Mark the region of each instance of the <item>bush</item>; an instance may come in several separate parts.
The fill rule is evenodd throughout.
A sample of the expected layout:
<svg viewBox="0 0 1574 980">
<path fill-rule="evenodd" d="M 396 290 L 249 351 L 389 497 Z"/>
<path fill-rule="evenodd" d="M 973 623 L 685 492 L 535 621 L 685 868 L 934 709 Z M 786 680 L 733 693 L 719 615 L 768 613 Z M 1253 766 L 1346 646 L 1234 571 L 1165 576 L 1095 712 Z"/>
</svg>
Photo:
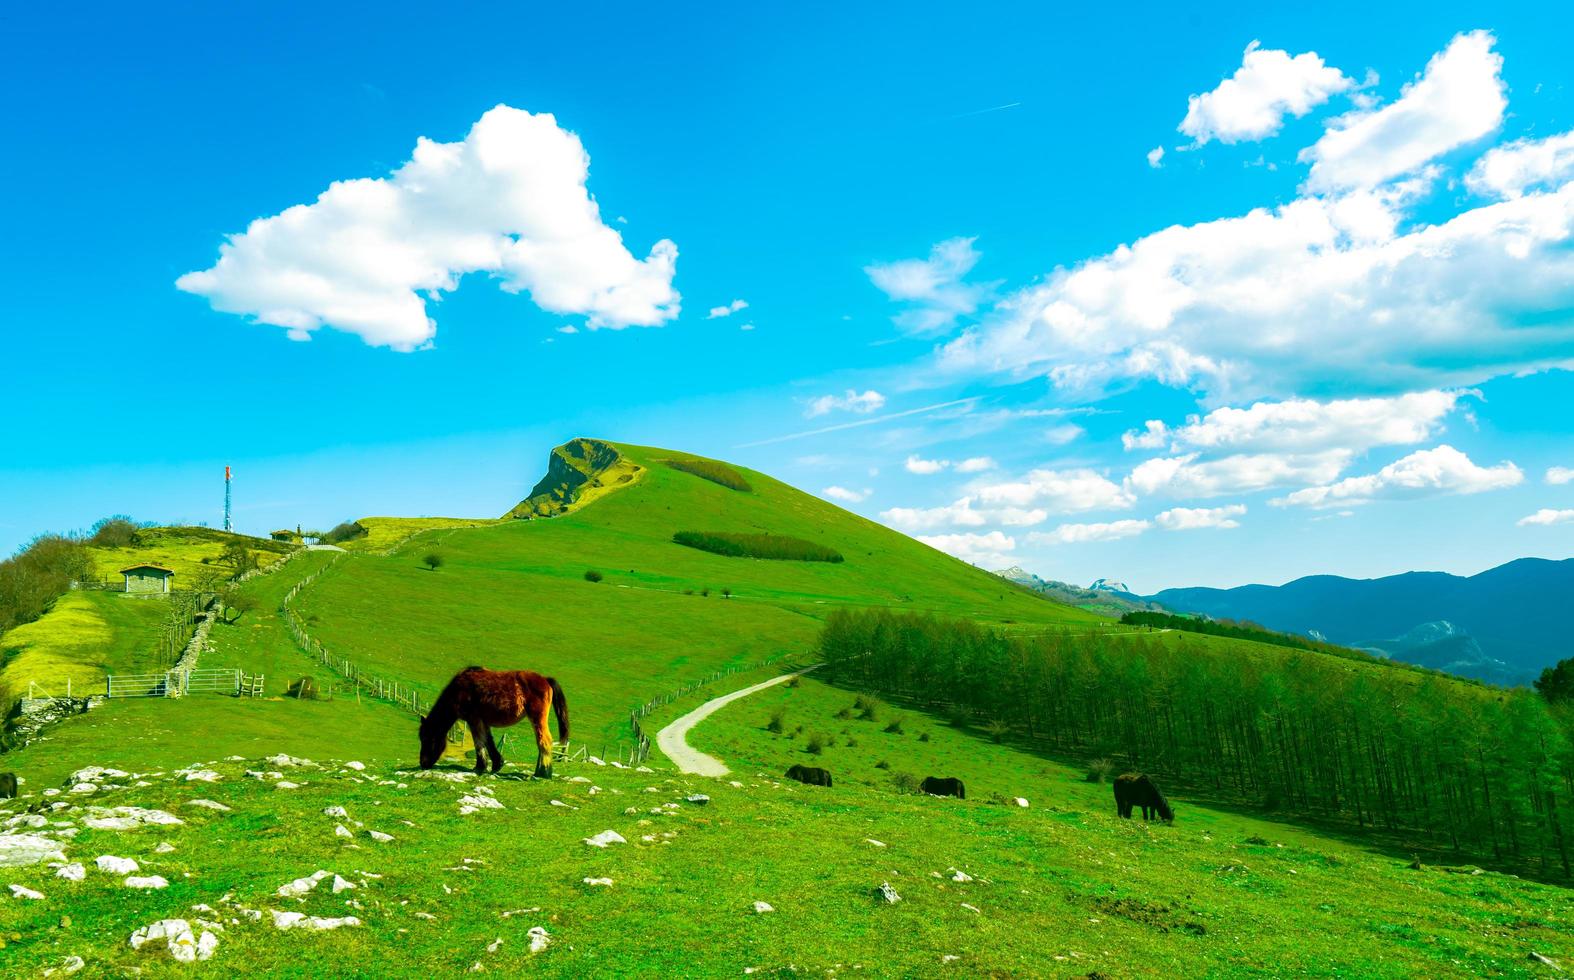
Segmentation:
<svg viewBox="0 0 1574 980">
<path fill-rule="evenodd" d="M 782 535 L 682 530 L 675 533 L 672 538 L 674 543 L 728 557 L 743 557 L 770 560 L 789 560 L 840 563 L 844 561 L 843 556 L 833 549 L 803 539 Z"/>
<path fill-rule="evenodd" d="M 929 732 L 925 731 L 919 735 L 918 741 L 928 743 L 931 737 Z"/>
<path fill-rule="evenodd" d="M 258 556 L 242 541 L 236 540 L 228 543 L 219 558 L 220 563 L 233 567 L 236 575 L 258 568 L 259 562 Z"/>
<path fill-rule="evenodd" d="M 840 720 L 848 720 L 855 716 L 852 708 L 843 708 L 834 716 Z"/>
<path fill-rule="evenodd" d="M 1104 783 L 1114 773 L 1115 765 L 1113 761 L 1107 758 L 1099 758 L 1093 760 L 1089 763 L 1086 781 L 1090 783 Z"/>
<path fill-rule="evenodd" d="M 895 718 L 884 729 L 884 733 L 891 734 L 900 735 L 904 734 L 903 721 L 901 718 Z"/>
<path fill-rule="evenodd" d="M 875 768 L 883 770 L 889 770 L 890 766 L 889 762 L 885 760 L 881 760 L 875 764 Z"/>
<path fill-rule="evenodd" d="M 786 708 L 777 708 L 771 715 L 768 725 L 766 727 L 769 732 L 780 734 L 784 731 L 786 724 L 785 722 Z"/>
<path fill-rule="evenodd" d="M 728 587 L 724 587 L 722 590 L 723 598 L 730 598 L 732 594 L 732 590 Z"/>
<path fill-rule="evenodd" d="M 589 569 L 584 572 L 584 578 L 587 582 L 598 583 L 602 581 L 604 576 L 601 572 L 593 569 Z"/>
<path fill-rule="evenodd" d="M 849 736 L 844 743 L 848 747 L 856 747 L 858 744 L 857 738 Z"/>
<path fill-rule="evenodd" d="M 370 531 L 357 521 L 349 521 L 340 523 L 320 537 L 320 543 L 335 544 L 367 536 Z"/>
<path fill-rule="evenodd" d="M 821 755 L 826 745 L 827 740 L 825 736 L 815 733 L 809 737 L 806 745 L 806 749 L 810 754 Z"/>
<path fill-rule="evenodd" d="M 227 624 L 232 624 L 247 613 L 256 609 L 259 601 L 250 593 L 240 592 L 233 592 L 223 597 L 222 601 L 225 609 L 223 621 Z"/>
<path fill-rule="evenodd" d="M 906 772 L 891 772 L 890 777 L 891 783 L 898 793 L 906 795 L 915 795 L 919 793 L 921 782 L 917 776 Z"/>
<path fill-rule="evenodd" d="M 433 551 L 428 553 L 423 557 L 422 562 L 428 569 L 434 571 L 443 566 L 445 562 L 444 556 L 441 553 Z"/>
<path fill-rule="evenodd" d="M 314 678 L 310 676 L 306 676 L 293 681 L 287 688 L 287 695 L 298 699 L 309 700 L 324 700 L 323 696 Z"/>
<path fill-rule="evenodd" d="M 753 489 L 746 479 L 735 469 L 717 461 L 701 459 L 683 460 L 674 459 L 665 461 L 671 468 L 697 476 L 736 491 L 749 492 Z"/>
<path fill-rule="evenodd" d="M 76 538 L 57 535 L 43 535 L 34 539 L 14 557 L 0 562 L 0 634 L 13 627 L 34 621 L 45 613 L 71 586 L 71 582 L 86 582 L 94 580 L 94 558 L 88 547 Z"/>
<path fill-rule="evenodd" d="M 871 701 L 862 706 L 862 711 L 857 715 L 860 720 L 873 722 L 878 721 L 877 705 Z"/>
<path fill-rule="evenodd" d="M 100 520 L 91 527 L 90 544 L 101 547 L 132 547 L 140 542 L 139 527 L 131 518 L 125 515 L 114 515 Z"/>
<path fill-rule="evenodd" d="M 788 688 L 798 688 L 800 685 L 801 677 L 798 675 L 794 675 L 790 680 L 785 683 Z"/>
<path fill-rule="evenodd" d="M 1009 726 L 1004 722 L 998 719 L 990 721 L 985 727 L 986 732 L 994 743 L 998 744 L 1002 742 L 1010 730 Z"/>
</svg>

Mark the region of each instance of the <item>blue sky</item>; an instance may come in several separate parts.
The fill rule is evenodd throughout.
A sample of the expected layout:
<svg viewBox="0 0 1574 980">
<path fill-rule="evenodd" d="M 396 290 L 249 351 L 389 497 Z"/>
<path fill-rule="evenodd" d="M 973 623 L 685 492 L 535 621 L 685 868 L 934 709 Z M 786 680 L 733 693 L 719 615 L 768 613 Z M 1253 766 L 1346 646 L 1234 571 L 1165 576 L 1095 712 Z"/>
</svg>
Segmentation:
<svg viewBox="0 0 1574 980">
<path fill-rule="evenodd" d="M 0 457 L 0 549 L 121 511 L 145 520 L 220 522 L 223 465 L 236 468 L 236 525 L 251 532 L 381 513 L 497 516 L 529 490 L 551 446 L 581 434 L 693 450 L 761 469 L 991 568 L 1013 563 L 1070 582 L 1115 577 L 1139 590 L 1426 569 L 1473 572 L 1516 557 L 1574 555 L 1574 106 L 1566 47 L 1574 15 L 1531 3 L 1494 10 L 1435 3 L 1273 11 L 1257 5 L 1057 12 L 1035 5 L 800 6 L 790 11 L 602 6 L 592 13 L 492 6 L 439 16 L 391 3 L 376 18 L 300 5 L 79 6 L 0 13 L 0 91 L 8 126 L 0 236 L 6 292 L 6 450 Z"/>
</svg>

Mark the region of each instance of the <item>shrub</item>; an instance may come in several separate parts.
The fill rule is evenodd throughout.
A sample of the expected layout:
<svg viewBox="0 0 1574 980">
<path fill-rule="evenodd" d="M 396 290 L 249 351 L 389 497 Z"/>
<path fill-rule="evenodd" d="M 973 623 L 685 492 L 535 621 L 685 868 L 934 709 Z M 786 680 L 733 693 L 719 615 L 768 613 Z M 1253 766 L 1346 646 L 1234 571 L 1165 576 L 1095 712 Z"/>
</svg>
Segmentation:
<svg viewBox="0 0 1574 980">
<path fill-rule="evenodd" d="M 919 735 L 918 741 L 926 743 L 930 741 L 930 733 L 926 731 Z"/>
<path fill-rule="evenodd" d="M 728 587 L 723 587 L 722 592 L 724 598 L 730 598 L 732 594 L 732 590 Z"/>
<path fill-rule="evenodd" d="M 767 726 L 767 731 L 779 734 L 783 732 L 786 724 L 785 722 L 786 708 L 777 708 L 771 715 Z"/>
<path fill-rule="evenodd" d="M 94 557 L 84 543 L 72 537 L 44 535 L 35 538 L 15 556 L 0 562 L 0 634 L 13 627 L 34 621 L 48 611 L 55 601 L 71 587 L 71 583 L 91 581 L 94 575 Z"/>
<path fill-rule="evenodd" d="M 257 608 L 259 602 L 251 593 L 239 592 L 232 592 L 223 598 L 225 624 L 232 624 L 247 613 Z"/>
<path fill-rule="evenodd" d="M 843 708 L 834 716 L 840 720 L 844 720 L 851 719 L 854 715 L 853 708 Z"/>
<path fill-rule="evenodd" d="M 795 675 L 785 684 L 789 688 L 799 688 L 801 679 L 799 675 Z"/>
<path fill-rule="evenodd" d="M 996 719 L 991 721 L 985 726 L 985 730 L 993 742 L 997 744 L 1001 743 L 1009 732 L 1009 726 L 1002 720 Z"/>
<path fill-rule="evenodd" d="M 819 755 L 823 753 L 827 740 L 825 736 L 815 733 L 809 737 L 806 745 L 806 749 L 810 754 Z"/>
<path fill-rule="evenodd" d="M 598 583 L 603 580 L 603 574 L 597 570 L 589 569 L 584 572 L 584 578 L 587 582 Z"/>
<path fill-rule="evenodd" d="M 1113 761 L 1107 758 L 1099 758 L 1093 760 L 1089 763 L 1086 781 L 1092 783 L 1104 783 L 1114 773 L 1115 765 Z"/>
<path fill-rule="evenodd" d="M 304 676 L 292 682 L 287 689 L 287 695 L 298 699 L 309 700 L 322 700 L 323 696 L 314 678 L 310 676 Z"/>
<path fill-rule="evenodd" d="M 138 544 L 140 539 L 139 526 L 127 515 L 114 515 L 100 520 L 92 526 L 89 544 L 101 547 L 129 547 Z"/>
<path fill-rule="evenodd" d="M 903 721 L 901 718 L 894 718 L 884 729 L 884 733 L 891 734 L 900 735 L 904 734 Z"/>
<path fill-rule="evenodd" d="M 674 459 L 665 461 L 671 468 L 697 476 L 736 491 L 749 492 L 753 489 L 746 479 L 735 469 L 725 464 L 713 460 L 699 459 L 690 459 L 684 460 Z"/>
<path fill-rule="evenodd" d="M 917 795 L 921 782 L 918 777 L 910 773 L 897 771 L 890 774 L 890 779 L 894 788 L 898 793 L 906 795 Z"/>
<path fill-rule="evenodd" d="M 878 714 L 876 705 L 872 700 L 861 707 L 863 708 L 857 717 L 861 720 L 873 722 L 878 720 Z"/>
<path fill-rule="evenodd" d="M 442 566 L 445 562 L 444 556 L 441 553 L 433 551 L 428 553 L 423 557 L 422 562 L 428 569 L 434 571 Z"/>
<path fill-rule="evenodd" d="M 320 537 L 320 542 L 328 544 L 336 544 L 366 536 L 370 531 L 357 521 L 342 522 Z"/>
<path fill-rule="evenodd" d="M 219 558 L 220 563 L 233 567 L 237 575 L 258 567 L 259 560 L 256 554 L 242 541 L 236 540 L 228 543 Z"/>
<path fill-rule="evenodd" d="M 875 768 L 883 770 L 889 770 L 890 766 L 889 762 L 885 760 L 881 760 L 875 764 Z"/>
<path fill-rule="evenodd" d="M 840 563 L 844 560 L 842 555 L 833 549 L 802 539 L 783 535 L 682 530 L 675 533 L 672 538 L 674 543 L 728 557 L 743 557 L 770 560 L 789 560 Z"/>
<path fill-rule="evenodd" d="M 856 747 L 858 744 L 857 738 L 849 736 L 844 743 L 848 747 Z"/>
<path fill-rule="evenodd" d="M 701 593 L 702 597 L 709 597 L 710 593 L 710 589 L 707 587 L 702 589 Z"/>
</svg>

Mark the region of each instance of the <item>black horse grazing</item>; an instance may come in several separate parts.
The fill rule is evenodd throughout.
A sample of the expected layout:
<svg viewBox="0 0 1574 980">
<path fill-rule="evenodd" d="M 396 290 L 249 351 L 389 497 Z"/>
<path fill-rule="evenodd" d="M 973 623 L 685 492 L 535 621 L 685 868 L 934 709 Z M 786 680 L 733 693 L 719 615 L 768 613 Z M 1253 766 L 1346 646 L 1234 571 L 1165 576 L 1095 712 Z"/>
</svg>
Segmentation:
<svg viewBox="0 0 1574 980">
<path fill-rule="evenodd" d="M 960 779 L 953 777 L 944 778 L 931 776 L 924 779 L 920 787 L 924 793 L 936 796 L 951 796 L 960 799 L 966 799 L 965 786 Z"/>
<path fill-rule="evenodd" d="M 1145 774 L 1129 773 L 1117 776 L 1113 785 L 1118 814 L 1121 818 L 1131 818 L 1134 807 L 1141 807 L 1144 819 L 1149 820 L 1155 814 L 1166 823 L 1174 822 L 1174 814 L 1166 799 L 1155 783 Z"/>
<path fill-rule="evenodd" d="M 792 779 L 808 785 L 814 785 L 832 788 L 832 777 L 828 770 L 821 768 L 792 765 L 785 774 L 786 778 Z"/>
<path fill-rule="evenodd" d="M 0 773 L 0 799 L 10 799 L 15 798 L 18 794 L 18 779 L 14 773 L 7 772 L 5 773 Z"/>
</svg>

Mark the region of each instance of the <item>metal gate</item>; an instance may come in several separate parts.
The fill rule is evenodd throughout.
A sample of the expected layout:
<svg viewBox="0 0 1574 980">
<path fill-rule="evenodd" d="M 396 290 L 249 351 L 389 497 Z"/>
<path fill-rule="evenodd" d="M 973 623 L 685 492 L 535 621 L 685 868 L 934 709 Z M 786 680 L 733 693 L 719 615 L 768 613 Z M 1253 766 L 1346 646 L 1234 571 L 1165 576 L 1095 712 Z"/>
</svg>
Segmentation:
<svg viewBox="0 0 1574 980">
<path fill-rule="evenodd" d="M 239 695 L 241 686 L 241 672 L 237 669 L 205 669 L 183 671 L 180 679 L 182 692 L 187 693 L 218 693 Z"/>
<path fill-rule="evenodd" d="M 181 694 L 208 693 L 239 695 L 241 688 L 241 671 L 237 669 L 194 669 L 153 674 L 111 675 L 107 676 L 106 693 L 109 698 L 177 696 Z"/>
<path fill-rule="evenodd" d="M 167 697 L 173 690 L 173 677 L 167 673 L 158 674 L 116 675 L 108 675 L 106 693 L 109 698 L 126 697 Z"/>
</svg>

